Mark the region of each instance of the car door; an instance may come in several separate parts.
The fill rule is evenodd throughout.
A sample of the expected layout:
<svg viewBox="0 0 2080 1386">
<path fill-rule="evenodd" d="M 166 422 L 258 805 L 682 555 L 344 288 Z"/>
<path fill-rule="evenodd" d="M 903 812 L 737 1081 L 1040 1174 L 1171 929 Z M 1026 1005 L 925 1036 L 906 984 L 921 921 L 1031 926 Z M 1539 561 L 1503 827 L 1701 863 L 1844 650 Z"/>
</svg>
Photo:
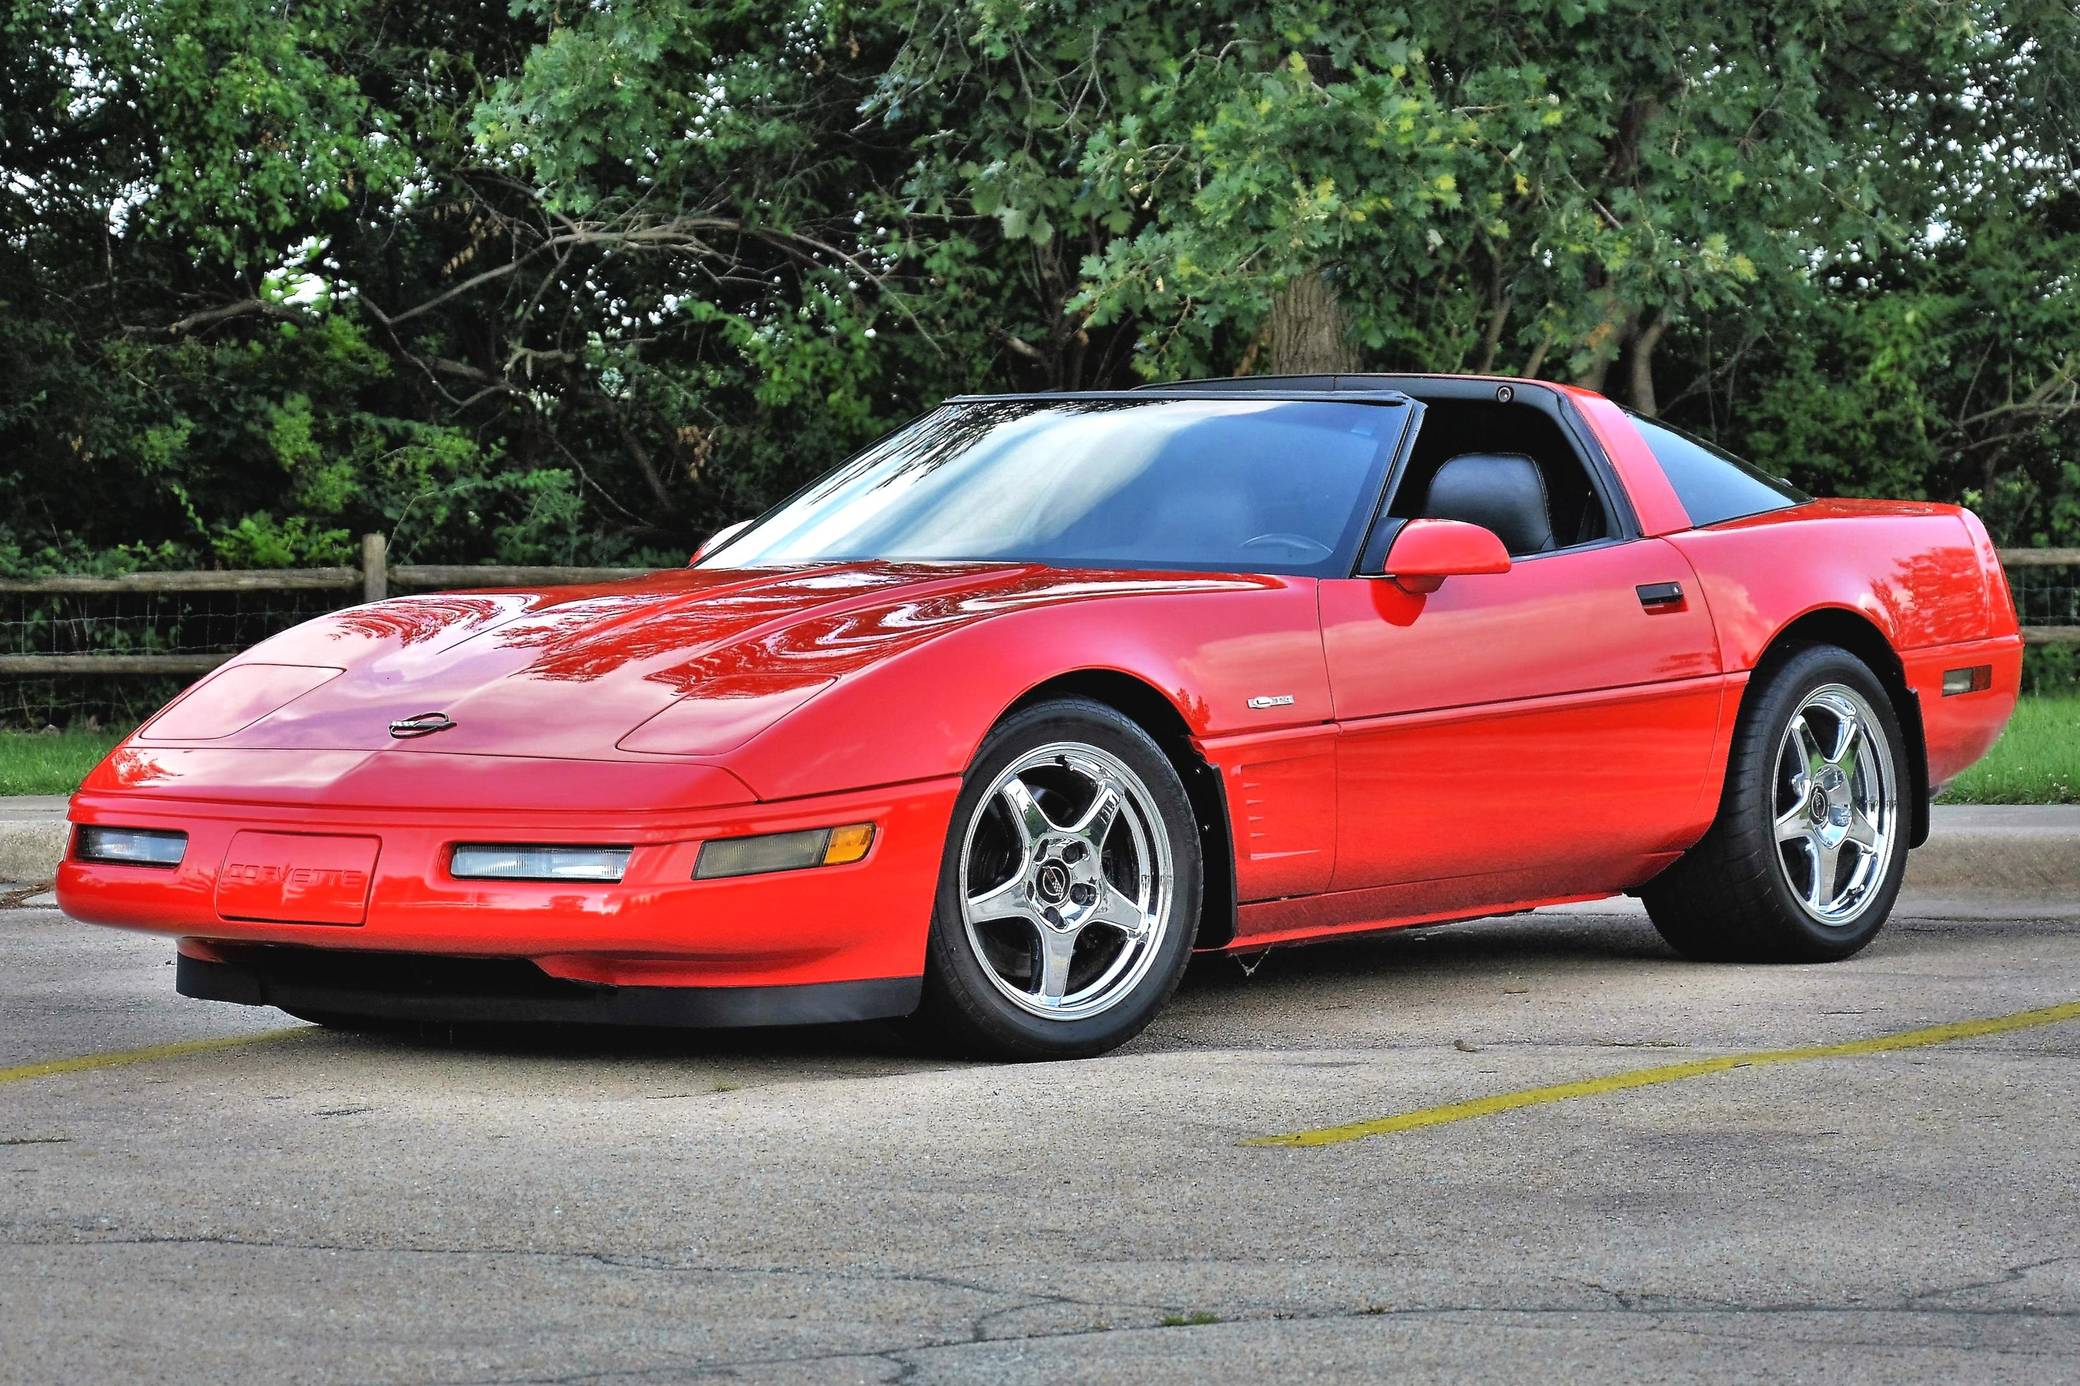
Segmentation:
<svg viewBox="0 0 2080 1386">
<path fill-rule="evenodd" d="M 1678 550 L 1660 539 L 1617 539 L 1523 557 L 1502 574 L 1451 577 L 1429 595 L 1413 595 L 1382 575 L 1324 581 L 1319 598 L 1335 718 L 1339 815 L 1335 892 L 1424 881 L 1422 912 L 1470 909 L 1567 894 L 1607 893 L 1633 884 L 1694 837 L 1712 810 L 1704 783 L 1722 703 L 1716 639 L 1693 572 Z"/>
</svg>

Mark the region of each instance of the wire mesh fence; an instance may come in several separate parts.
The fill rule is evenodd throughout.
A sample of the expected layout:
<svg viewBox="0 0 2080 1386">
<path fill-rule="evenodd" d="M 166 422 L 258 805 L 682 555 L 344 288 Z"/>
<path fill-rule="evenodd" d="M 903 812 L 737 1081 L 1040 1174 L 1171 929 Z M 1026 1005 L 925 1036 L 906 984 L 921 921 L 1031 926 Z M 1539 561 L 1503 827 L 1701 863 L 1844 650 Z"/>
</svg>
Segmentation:
<svg viewBox="0 0 2080 1386">
<path fill-rule="evenodd" d="M 399 589 L 586 584 L 634 576 L 645 569 L 390 564 L 382 535 L 364 537 L 361 566 L 263 571 L 146 572 L 114 577 L 63 576 L 0 580 L 0 731 L 133 727 L 202 674 L 268 637 L 331 611 Z"/>
<path fill-rule="evenodd" d="M 340 594 L 320 591 L 278 592 L 0 593 L 0 651 L 12 654 L 103 656 L 217 655 L 233 653 L 286 628 L 340 607 Z"/>
<path fill-rule="evenodd" d="M 125 731 L 136 727 L 179 692 L 188 680 L 168 675 L 121 675 L 94 672 L 72 675 L 46 676 L 17 675 L 0 678 L 0 733 L 44 730 Z"/>
<path fill-rule="evenodd" d="M 2080 563 L 2054 566 L 2010 566 L 2008 574 L 2019 618 L 2025 627 L 2039 629 L 2080 627 Z"/>
<path fill-rule="evenodd" d="M 134 725 L 214 665 L 274 634 L 339 607 L 355 594 L 341 590 L 0 592 L 0 700 L 0 730 Z"/>
</svg>

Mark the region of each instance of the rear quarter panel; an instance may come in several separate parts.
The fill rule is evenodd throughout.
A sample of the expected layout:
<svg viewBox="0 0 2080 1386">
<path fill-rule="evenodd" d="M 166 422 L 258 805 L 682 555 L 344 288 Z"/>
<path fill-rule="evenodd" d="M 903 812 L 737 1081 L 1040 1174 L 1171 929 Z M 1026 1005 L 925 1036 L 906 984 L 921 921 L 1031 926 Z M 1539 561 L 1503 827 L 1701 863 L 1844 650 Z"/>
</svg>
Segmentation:
<svg viewBox="0 0 2080 1386">
<path fill-rule="evenodd" d="M 1924 502 L 1825 500 L 1669 536 L 1695 567 L 1717 629 L 1725 669 L 1751 672 L 1777 637 L 1802 616 L 1829 610 L 1857 613 L 1875 627 L 1899 657 L 1906 684 L 1919 702 L 1931 785 L 1938 787 L 1989 750 L 2013 709 L 2020 679 L 2020 635 L 1992 547 L 1977 519 L 1958 507 Z M 1983 692 L 1945 698 L 1940 685 L 1946 668 L 1991 664 L 1994 686 Z"/>
<path fill-rule="evenodd" d="M 1820 501 L 1670 537 L 1690 559 L 1706 589 L 1727 669 L 1752 669 L 1774 636 L 1798 616 L 1827 607 L 1860 612 L 1900 651 L 1981 639 L 1993 634 L 1978 549 L 1959 509 L 1933 503 Z"/>
</svg>

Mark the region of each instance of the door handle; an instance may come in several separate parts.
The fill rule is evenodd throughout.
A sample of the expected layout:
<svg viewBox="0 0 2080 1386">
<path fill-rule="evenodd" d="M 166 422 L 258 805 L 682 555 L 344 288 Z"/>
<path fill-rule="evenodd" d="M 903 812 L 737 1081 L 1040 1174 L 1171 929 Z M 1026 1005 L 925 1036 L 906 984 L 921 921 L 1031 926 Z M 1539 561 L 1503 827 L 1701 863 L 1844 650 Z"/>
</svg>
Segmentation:
<svg viewBox="0 0 2080 1386">
<path fill-rule="evenodd" d="M 1680 608 L 1685 601 L 1681 583 L 1670 581 L 1636 585 L 1636 593 L 1643 608 L 1650 612 L 1654 611 Z"/>
</svg>

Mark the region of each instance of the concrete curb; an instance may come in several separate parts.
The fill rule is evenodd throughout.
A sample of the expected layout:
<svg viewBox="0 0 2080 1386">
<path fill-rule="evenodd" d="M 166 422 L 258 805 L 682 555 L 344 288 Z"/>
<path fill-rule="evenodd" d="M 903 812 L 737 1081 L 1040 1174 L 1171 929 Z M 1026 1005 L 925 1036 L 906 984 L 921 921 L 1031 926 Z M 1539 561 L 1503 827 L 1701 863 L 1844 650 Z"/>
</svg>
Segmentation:
<svg viewBox="0 0 2080 1386">
<path fill-rule="evenodd" d="M 67 847 L 69 828 L 65 816 L 67 799 L 59 796 L 0 797 L 0 882 L 16 882 L 29 885 L 49 885 Z"/>
<path fill-rule="evenodd" d="M 1907 885 L 1916 891 L 1989 892 L 2080 900 L 2080 806 L 1937 806 L 1929 842 L 1910 856 Z M 0 799 L 0 881 L 47 887 L 66 848 L 68 836 L 63 797 Z"/>
<path fill-rule="evenodd" d="M 1982 891 L 2080 901 L 2080 805 L 1990 806 L 1939 806 L 1934 807 L 1930 841 L 1910 855 L 1906 885 L 1917 890 Z"/>
</svg>

